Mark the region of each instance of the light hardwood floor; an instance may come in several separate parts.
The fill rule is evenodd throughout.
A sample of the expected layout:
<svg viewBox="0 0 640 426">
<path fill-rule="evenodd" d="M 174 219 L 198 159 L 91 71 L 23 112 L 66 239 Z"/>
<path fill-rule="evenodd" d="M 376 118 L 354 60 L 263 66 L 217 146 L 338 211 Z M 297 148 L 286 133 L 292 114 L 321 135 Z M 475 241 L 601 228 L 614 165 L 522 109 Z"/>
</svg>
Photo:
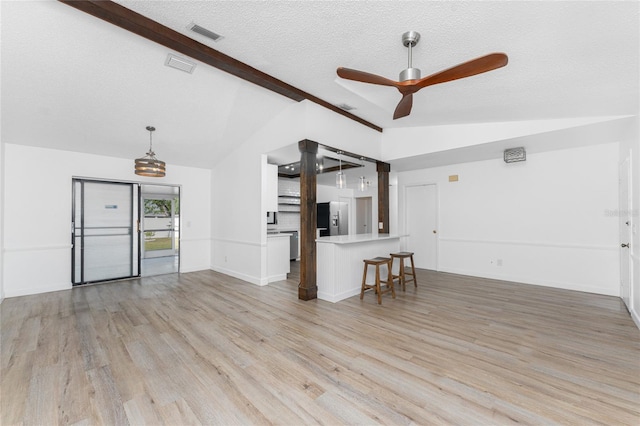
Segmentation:
<svg viewBox="0 0 640 426">
<path fill-rule="evenodd" d="M 618 298 L 418 270 L 418 290 L 411 285 L 394 300 L 386 293 L 380 307 L 371 293 L 334 304 L 318 300 L 306 302 L 297 300 L 296 278 L 260 287 L 211 271 L 161 276 L 4 300 L 1 306 L 1 425 L 102 424 L 118 425 L 165 424 L 275 424 L 292 425 L 315 424 L 446 424 L 489 425 L 515 424 L 640 425 L 640 334 Z"/>
</svg>

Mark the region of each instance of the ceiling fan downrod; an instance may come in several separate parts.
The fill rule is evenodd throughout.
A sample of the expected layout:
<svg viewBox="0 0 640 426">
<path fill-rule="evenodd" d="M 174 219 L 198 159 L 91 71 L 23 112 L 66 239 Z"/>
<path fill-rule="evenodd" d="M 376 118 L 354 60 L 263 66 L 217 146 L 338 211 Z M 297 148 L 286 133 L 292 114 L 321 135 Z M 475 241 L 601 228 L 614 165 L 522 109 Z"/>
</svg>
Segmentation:
<svg viewBox="0 0 640 426">
<path fill-rule="evenodd" d="M 402 36 L 402 42 L 404 46 L 408 48 L 408 68 L 402 71 L 399 76 L 399 81 L 416 80 L 421 79 L 421 73 L 420 69 L 412 67 L 412 48 L 417 44 L 420 39 L 420 34 L 415 31 L 407 31 Z"/>
</svg>

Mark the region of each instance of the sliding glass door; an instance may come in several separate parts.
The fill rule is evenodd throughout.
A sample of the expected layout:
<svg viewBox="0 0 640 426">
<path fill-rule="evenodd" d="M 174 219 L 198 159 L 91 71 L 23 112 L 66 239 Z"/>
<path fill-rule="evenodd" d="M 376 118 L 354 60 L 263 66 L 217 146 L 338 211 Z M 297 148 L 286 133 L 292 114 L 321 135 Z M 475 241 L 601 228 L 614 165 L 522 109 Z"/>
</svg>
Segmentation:
<svg viewBox="0 0 640 426">
<path fill-rule="evenodd" d="M 158 257 L 175 256 L 178 254 L 179 242 L 179 196 L 169 195 L 143 194 L 143 198 L 144 216 L 142 220 L 142 230 L 144 237 L 144 244 L 142 245 L 143 255 L 144 259 Z"/>
<path fill-rule="evenodd" d="M 139 184 L 86 180 L 88 179 L 73 179 L 72 240 L 72 283 L 75 285 L 136 277 L 140 276 L 139 211 Z"/>
<path fill-rule="evenodd" d="M 72 180 L 73 194 L 72 219 L 72 284 L 76 285 L 131 278 L 166 274 L 179 272 L 180 266 L 179 246 L 180 236 L 180 186 L 156 185 L 75 178 Z"/>
<path fill-rule="evenodd" d="M 148 276 L 172 273 L 178 272 L 180 263 L 180 188 L 175 186 L 154 185 L 145 184 L 141 185 L 141 236 L 142 240 L 141 245 L 142 262 L 141 267 L 142 276 Z"/>
</svg>

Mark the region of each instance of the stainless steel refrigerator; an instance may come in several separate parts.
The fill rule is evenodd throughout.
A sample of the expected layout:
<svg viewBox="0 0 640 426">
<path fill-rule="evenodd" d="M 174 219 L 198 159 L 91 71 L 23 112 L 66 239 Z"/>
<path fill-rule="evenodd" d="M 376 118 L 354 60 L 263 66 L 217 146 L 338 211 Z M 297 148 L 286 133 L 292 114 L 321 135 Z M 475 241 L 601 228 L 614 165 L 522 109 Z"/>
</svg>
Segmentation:
<svg viewBox="0 0 640 426">
<path fill-rule="evenodd" d="M 348 235 L 348 203 L 332 201 L 333 202 L 321 203 L 317 203 L 317 226 L 320 230 L 320 236 Z"/>
</svg>

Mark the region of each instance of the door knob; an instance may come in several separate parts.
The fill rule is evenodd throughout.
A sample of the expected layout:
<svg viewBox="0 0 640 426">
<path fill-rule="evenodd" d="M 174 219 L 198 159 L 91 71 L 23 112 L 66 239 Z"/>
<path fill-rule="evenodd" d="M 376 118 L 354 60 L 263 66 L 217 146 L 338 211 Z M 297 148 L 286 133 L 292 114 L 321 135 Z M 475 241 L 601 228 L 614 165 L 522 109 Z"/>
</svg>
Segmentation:
<svg viewBox="0 0 640 426">
<path fill-rule="evenodd" d="M 621 246 L 623 248 L 629 248 L 630 244 L 626 243 L 628 244 L 622 243 Z"/>
<path fill-rule="evenodd" d="M 436 230 L 431 231 L 434 233 L 432 234 L 436 234 Z"/>
</svg>

